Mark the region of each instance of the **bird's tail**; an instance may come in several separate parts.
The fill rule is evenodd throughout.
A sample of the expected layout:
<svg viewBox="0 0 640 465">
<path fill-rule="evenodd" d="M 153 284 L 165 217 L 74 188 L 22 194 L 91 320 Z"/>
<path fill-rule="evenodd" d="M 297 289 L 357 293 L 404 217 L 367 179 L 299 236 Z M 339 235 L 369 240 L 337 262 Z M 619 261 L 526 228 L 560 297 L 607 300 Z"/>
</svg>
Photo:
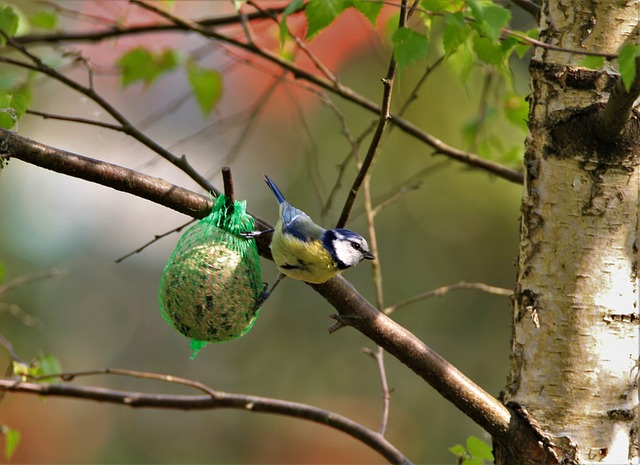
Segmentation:
<svg viewBox="0 0 640 465">
<path fill-rule="evenodd" d="M 283 203 L 286 201 L 283 195 L 279 189 L 275 184 L 269 177 L 265 175 L 265 180 L 267 184 L 274 194 L 279 204 Z"/>
</svg>

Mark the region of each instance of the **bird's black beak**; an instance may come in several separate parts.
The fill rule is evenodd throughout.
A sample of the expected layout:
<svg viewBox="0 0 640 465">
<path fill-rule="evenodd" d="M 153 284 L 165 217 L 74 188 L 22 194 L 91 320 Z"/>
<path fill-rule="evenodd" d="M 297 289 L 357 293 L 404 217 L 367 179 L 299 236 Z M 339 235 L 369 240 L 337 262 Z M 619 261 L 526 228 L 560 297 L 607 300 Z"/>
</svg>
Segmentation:
<svg viewBox="0 0 640 465">
<path fill-rule="evenodd" d="M 367 251 L 364 255 L 364 258 L 370 260 L 374 260 L 376 258 L 372 253 Z"/>
</svg>

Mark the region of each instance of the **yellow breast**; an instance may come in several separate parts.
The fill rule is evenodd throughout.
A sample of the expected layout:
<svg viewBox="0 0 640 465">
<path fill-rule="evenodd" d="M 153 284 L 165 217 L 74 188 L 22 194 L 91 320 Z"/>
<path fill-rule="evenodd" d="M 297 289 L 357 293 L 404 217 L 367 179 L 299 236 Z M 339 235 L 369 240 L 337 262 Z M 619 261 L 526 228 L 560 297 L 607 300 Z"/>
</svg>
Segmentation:
<svg viewBox="0 0 640 465">
<path fill-rule="evenodd" d="M 294 237 L 288 236 L 283 236 L 277 227 L 276 229 L 270 246 L 274 260 L 280 272 L 295 279 L 311 283 L 317 284 L 325 282 L 338 273 L 338 271 L 330 255 L 319 240 L 307 242 L 302 241 Z"/>
</svg>

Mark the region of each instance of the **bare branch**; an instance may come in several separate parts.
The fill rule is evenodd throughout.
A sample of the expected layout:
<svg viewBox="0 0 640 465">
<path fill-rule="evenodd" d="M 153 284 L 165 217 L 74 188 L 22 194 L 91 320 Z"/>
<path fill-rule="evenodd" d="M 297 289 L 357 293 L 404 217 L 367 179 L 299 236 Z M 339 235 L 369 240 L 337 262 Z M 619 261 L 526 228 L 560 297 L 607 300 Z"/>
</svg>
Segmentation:
<svg viewBox="0 0 640 465">
<path fill-rule="evenodd" d="M 380 376 L 381 387 L 383 400 L 382 415 L 379 430 L 379 432 L 382 436 L 386 434 L 390 409 L 391 392 L 389 388 L 384 360 L 384 350 L 379 346 L 377 346 L 375 351 L 365 348 L 363 349 L 364 353 L 372 357 L 372 358 L 376 363 Z"/>
<path fill-rule="evenodd" d="M 6 57 L 0 57 L 0 61 L 27 69 L 31 69 L 46 75 L 56 80 L 87 97 L 97 104 L 121 125 L 121 131 L 135 139 L 183 171 L 207 191 L 219 194 L 209 181 L 194 169 L 187 160 L 185 156 L 179 157 L 173 154 L 139 130 L 121 113 L 108 101 L 95 91 L 91 85 L 85 86 L 64 75 L 46 64 L 39 58 L 13 39 L 0 30 L 0 33 L 10 45 L 31 60 L 33 65 Z"/>
<path fill-rule="evenodd" d="M 604 142 L 613 142 L 618 138 L 625 127 L 630 120 L 633 106 L 636 100 L 640 95 L 640 73 L 636 73 L 636 76 L 628 91 L 625 87 L 622 79 L 618 79 L 616 84 L 611 91 L 609 97 L 606 107 L 600 112 L 595 126 L 597 138 Z M 640 56 L 636 60 L 636 69 L 640 69 Z"/>
<path fill-rule="evenodd" d="M 353 327 L 376 343 L 407 366 L 491 435 L 500 438 L 505 437 L 518 421 L 506 407 L 464 375 L 455 367 L 427 346 L 409 331 L 377 310 L 346 281 L 339 276 L 323 284 L 310 286 L 317 290 L 340 313 L 335 317 L 339 322 Z"/>
<path fill-rule="evenodd" d="M 0 296 L 19 288 L 27 286 L 35 282 L 52 279 L 61 278 L 67 275 L 67 271 L 63 269 L 58 269 L 54 268 L 49 270 L 32 274 L 19 277 L 0 285 Z"/>
<path fill-rule="evenodd" d="M 378 151 L 384 131 L 390 118 L 390 111 L 392 91 L 397 69 L 397 63 L 395 58 L 392 54 L 389 64 L 386 77 L 382 79 L 383 89 L 382 103 L 380 109 L 378 123 L 368 149 L 367 153 L 349 192 L 336 226 L 338 228 L 344 227 L 348 220 L 356 198 L 359 191 L 368 173 L 374 158 Z M 408 11 L 407 0 L 402 0 L 398 24 L 398 28 L 405 27 L 408 17 Z"/>
<path fill-rule="evenodd" d="M 538 17 L 540 10 L 540 6 L 532 1 L 530 0 L 512 0 L 512 3 L 518 6 L 536 18 Z"/>
<path fill-rule="evenodd" d="M 7 130 L 0 128 L 0 155 L 4 158 L 15 158 L 41 167 L 96 183 L 138 196 L 196 218 L 203 218 L 209 214 L 212 206 L 209 198 L 171 184 L 161 179 L 146 175 L 123 167 L 51 147 L 34 141 Z"/>
<path fill-rule="evenodd" d="M 171 234 L 179 232 L 185 227 L 193 223 L 196 219 L 191 219 L 191 220 L 171 230 L 161 234 L 155 235 L 153 239 L 144 244 L 137 249 L 115 260 L 115 263 L 119 263 L 132 256 L 141 252 L 154 243 L 167 236 Z"/>
<path fill-rule="evenodd" d="M 147 34 L 151 32 L 175 32 L 178 28 L 172 24 L 162 24 L 155 23 L 128 27 L 118 25 L 99 31 L 94 30 L 83 32 L 59 32 L 43 34 L 27 34 L 16 37 L 16 41 L 25 45 L 44 43 L 89 42 L 98 42 L 107 39 L 130 35 Z M 238 13 L 228 15 L 205 19 L 197 21 L 197 24 L 204 27 L 216 27 L 232 25 L 241 23 L 242 18 Z M 279 14 L 283 12 L 286 7 L 270 8 L 259 11 L 246 14 L 246 19 L 250 21 L 262 19 L 267 19 L 266 15 L 271 14 Z"/>
<path fill-rule="evenodd" d="M 475 282 L 465 282 L 463 281 L 458 283 L 441 287 L 422 293 L 393 305 L 386 308 L 382 312 L 388 315 L 401 308 L 422 300 L 423 300 L 433 297 L 440 297 L 452 291 L 464 289 L 473 289 L 480 290 L 487 293 L 504 296 L 509 296 L 513 295 L 513 290 L 488 285 L 483 283 Z"/>
<path fill-rule="evenodd" d="M 322 295 L 339 313 L 338 320 L 344 324 L 355 328 L 402 362 L 493 436 L 504 437 L 513 426 L 510 422 L 516 422 L 508 409 L 497 400 L 466 377 L 452 365 L 428 347 L 413 334 L 370 305 L 344 278 L 337 276 L 322 285 L 309 285 Z M 202 218 L 210 213 L 211 204 L 208 198 L 153 177 L 114 165 L 56 149 L 40 144 L 0 128 L 0 157 L 5 158 L 13 157 L 52 170 L 91 181 L 142 197 L 196 218 Z M 122 393 L 113 398 L 107 395 L 104 400 L 111 400 L 118 403 L 137 402 L 129 393 Z M 260 255 L 270 258 L 267 240 L 258 240 Z M 52 388 L 44 394 L 67 392 L 64 386 Z M 269 224 L 257 218 L 259 229 L 269 229 Z M 76 397 L 87 397 L 88 392 L 73 392 Z M 146 405 L 153 406 L 153 398 L 145 398 Z M 183 400 L 178 400 L 176 408 L 183 407 Z M 38 393 L 42 386 L 34 385 Z"/>
<path fill-rule="evenodd" d="M 107 123 L 100 121 L 77 117 L 60 115 L 44 112 L 30 109 L 26 109 L 26 113 L 29 114 L 42 117 L 44 119 L 52 119 L 60 121 L 72 122 L 77 123 L 95 126 L 116 131 L 123 132 L 123 129 L 121 125 Z"/>
<path fill-rule="evenodd" d="M 205 391 L 206 395 L 185 395 L 151 394 L 94 387 L 77 386 L 66 384 L 40 383 L 23 382 L 19 380 L 4 378 L 0 379 L 0 391 L 30 394 L 40 396 L 51 396 L 81 399 L 112 403 L 135 408 L 157 408 L 187 410 L 209 410 L 229 408 L 259 413 L 267 413 L 283 415 L 307 420 L 337 429 L 362 442 L 386 458 L 392 464 L 410 464 L 410 461 L 381 435 L 339 414 L 304 404 L 276 399 L 215 391 L 197 382 L 163 375 L 155 375 L 150 373 L 141 377 L 161 380 L 183 384 Z"/>
<path fill-rule="evenodd" d="M 262 49 L 251 43 L 246 43 L 212 30 L 207 29 L 194 22 L 184 18 L 180 18 L 152 4 L 142 0 L 130 0 L 130 2 L 152 11 L 173 22 L 178 29 L 196 32 L 205 37 L 225 42 L 250 52 L 291 72 L 296 79 L 303 79 L 340 96 L 378 115 L 385 114 L 384 109 L 338 81 L 335 82 L 323 76 L 319 76 L 295 66 L 295 64 L 285 59 L 277 53 Z M 522 173 L 488 160 L 483 159 L 475 154 L 454 148 L 428 133 L 423 131 L 411 123 L 393 114 L 389 114 L 390 121 L 404 132 L 417 138 L 435 149 L 436 153 L 444 155 L 471 166 L 482 169 L 512 182 L 522 183 L 524 178 Z"/>
</svg>

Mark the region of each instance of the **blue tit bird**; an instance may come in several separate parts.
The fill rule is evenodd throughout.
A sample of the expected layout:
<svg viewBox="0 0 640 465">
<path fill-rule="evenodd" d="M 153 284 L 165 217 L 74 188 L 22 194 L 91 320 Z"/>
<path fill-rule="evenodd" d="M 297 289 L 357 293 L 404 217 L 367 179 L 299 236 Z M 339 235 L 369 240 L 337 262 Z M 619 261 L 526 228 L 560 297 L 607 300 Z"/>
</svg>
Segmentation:
<svg viewBox="0 0 640 465">
<path fill-rule="evenodd" d="M 339 228 L 327 230 L 314 223 L 307 214 L 288 203 L 279 189 L 269 177 L 265 176 L 266 182 L 274 194 L 280 206 L 278 222 L 274 228 L 270 247 L 274 261 L 281 274 L 270 290 L 261 299 L 263 303 L 282 278 L 288 276 L 301 281 L 316 284 L 323 283 L 346 269 L 356 265 L 366 259 L 371 260 L 375 259 L 374 255 L 370 252 L 368 243 L 362 236 L 350 230 Z"/>
</svg>

